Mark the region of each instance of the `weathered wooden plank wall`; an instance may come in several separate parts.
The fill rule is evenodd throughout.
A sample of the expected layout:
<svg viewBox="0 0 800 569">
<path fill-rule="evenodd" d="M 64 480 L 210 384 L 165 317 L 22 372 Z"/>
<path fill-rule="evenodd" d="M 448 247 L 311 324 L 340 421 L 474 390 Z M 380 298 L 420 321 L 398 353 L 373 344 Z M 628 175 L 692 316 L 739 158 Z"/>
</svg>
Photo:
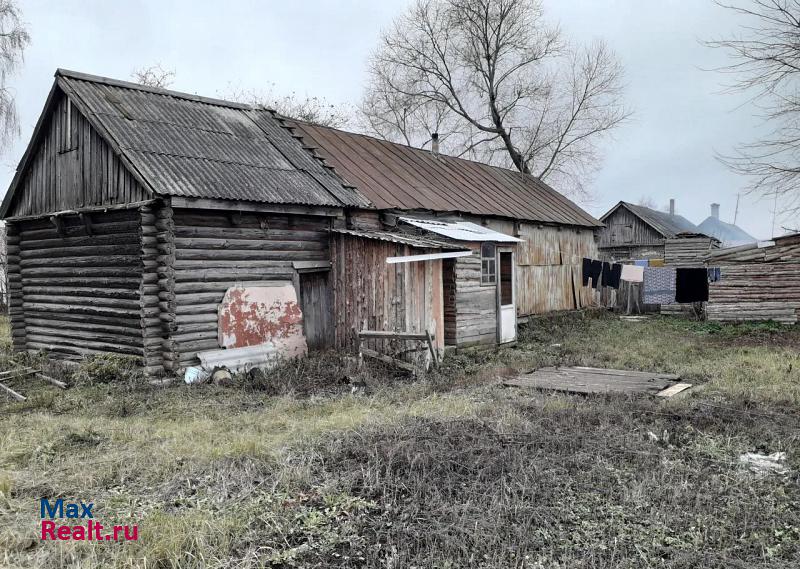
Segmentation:
<svg viewBox="0 0 800 569">
<path fill-rule="evenodd" d="M 171 340 L 165 343 L 164 363 L 174 369 L 198 363 L 196 352 L 220 348 L 217 333 L 217 310 L 226 290 L 237 283 L 264 281 L 293 281 L 297 290 L 298 283 L 293 265 L 295 261 L 329 261 L 328 233 L 329 221 L 325 218 L 308 216 L 244 213 L 171 208 L 165 208 L 160 215 L 165 254 L 171 252 L 174 257 L 166 256 L 164 269 L 166 291 L 161 293 L 162 311 L 167 313 L 164 319 L 171 320 Z"/>
<path fill-rule="evenodd" d="M 592 306 L 594 302 L 591 288 L 582 286 L 582 261 L 584 257 L 596 259 L 599 255 L 592 230 L 544 226 L 522 223 L 519 227 L 519 237 L 525 241 L 516 245 L 517 273 L 517 316 L 524 316 L 562 310 L 569 310 Z"/>
<path fill-rule="evenodd" d="M 10 263 L 14 293 L 12 320 L 16 348 L 32 350 L 45 349 L 57 356 L 76 358 L 90 353 L 111 352 L 143 356 L 141 290 L 143 269 L 139 211 L 135 210 L 118 210 L 103 213 L 63 216 L 55 223 L 47 219 L 10 223 L 14 234 L 9 243 L 18 249 L 18 258 Z"/>
<path fill-rule="evenodd" d="M 121 163 L 107 143 L 102 140 L 83 115 L 62 96 L 49 119 L 26 176 L 19 184 L 14 202 L 9 211 L 8 216 L 29 216 L 100 205 L 124 204 L 148 200 L 154 197 L 141 186 Z"/>
<path fill-rule="evenodd" d="M 654 245 L 663 245 L 663 237 L 638 217 L 624 207 L 620 207 L 604 221 L 606 227 L 598 228 L 598 247 L 603 248 L 629 246 Z"/>
<path fill-rule="evenodd" d="M 386 263 L 386 257 L 428 253 L 433 251 L 413 248 L 403 244 L 362 238 L 345 234 L 331 234 L 332 283 L 334 314 L 335 346 L 348 350 L 355 346 L 357 332 L 363 329 L 408 332 L 421 332 L 427 329 L 435 334 L 435 343 L 438 348 L 444 347 L 444 321 L 441 260 L 391 264 Z"/>
</svg>

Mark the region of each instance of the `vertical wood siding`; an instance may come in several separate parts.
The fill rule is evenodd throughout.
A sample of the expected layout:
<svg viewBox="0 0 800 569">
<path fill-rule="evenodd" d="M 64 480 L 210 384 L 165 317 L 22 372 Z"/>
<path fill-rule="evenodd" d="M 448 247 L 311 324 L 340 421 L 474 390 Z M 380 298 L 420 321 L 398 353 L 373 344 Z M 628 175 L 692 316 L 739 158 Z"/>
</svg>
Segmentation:
<svg viewBox="0 0 800 569">
<path fill-rule="evenodd" d="M 592 288 L 582 286 L 582 261 L 583 257 L 598 258 L 599 254 L 592 230 L 545 226 L 521 223 L 518 237 L 524 241 L 516 245 L 517 270 L 517 316 L 524 316 L 554 311 L 578 309 L 592 305 Z"/>
<path fill-rule="evenodd" d="M 636 245 L 659 245 L 663 244 L 664 237 L 630 211 L 624 207 L 620 207 L 610 216 L 604 222 L 606 226 L 598 229 L 598 244 L 600 248 Z"/>
<path fill-rule="evenodd" d="M 69 122 L 67 112 L 68 98 L 61 97 L 49 118 L 26 175 L 20 182 L 14 201 L 9 210 L 8 216 L 30 216 L 91 206 L 121 204 L 143 201 L 152 197 L 133 177 L 73 104 L 71 108 Z M 68 136 L 68 122 L 72 125 Z"/>
<path fill-rule="evenodd" d="M 14 300 L 12 304 L 12 324 L 17 341 L 15 347 L 31 350 L 45 349 L 56 356 L 75 358 L 92 353 L 113 352 L 142 357 L 143 353 L 141 289 L 143 271 L 140 220 L 138 210 L 119 210 L 113 212 L 86 214 L 87 223 L 76 215 L 60 217 L 61 231 L 48 219 L 13 223 L 15 240 L 18 234 L 18 260 L 13 259 L 13 268 Z"/>
<path fill-rule="evenodd" d="M 362 238 L 344 234 L 332 234 L 331 247 L 335 339 L 337 348 L 351 349 L 356 345 L 356 333 L 362 329 L 413 332 L 432 331 L 435 335 L 435 342 L 438 348 L 444 347 L 444 319 L 441 276 L 442 260 L 391 264 L 386 263 L 387 257 L 435 252 L 390 242 Z"/>
<path fill-rule="evenodd" d="M 171 338 L 165 342 L 164 365 L 173 370 L 198 363 L 197 352 L 219 348 L 217 329 L 218 317 L 217 310 L 226 290 L 237 283 L 267 281 L 292 281 L 298 289 L 297 274 L 292 265 L 293 261 L 325 261 L 330 260 L 328 242 L 328 220 L 320 217 L 268 214 L 254 214 L 184 209 L 164 210 L 161 215 L 165 253 L 171 251 L 174 256 L 162 270 L 168 291 L 161 294 L 162 310 L 167 312 L 165 319 L 170 320 Z"/>
</svg>

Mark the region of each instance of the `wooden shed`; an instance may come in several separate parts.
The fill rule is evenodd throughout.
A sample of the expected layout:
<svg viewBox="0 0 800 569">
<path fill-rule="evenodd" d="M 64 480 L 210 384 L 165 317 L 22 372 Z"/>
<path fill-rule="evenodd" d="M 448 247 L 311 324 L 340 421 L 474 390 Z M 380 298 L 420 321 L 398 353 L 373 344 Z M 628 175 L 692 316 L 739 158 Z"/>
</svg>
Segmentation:
<svg viewBox="0 0 800 569">
<path fill-rule="evenodd" d="M 800 234 L 792 234 L 764 242 L 713 251 L 707 257 L 707 266 L 720 268 L 720 279 L 710 284 L 707 313 L 709 320 L 730 321 L 772 320 L 785 323 L 796 323 L 800 317 Z"/>
<path fill-rule="evenodd" d="M 91 353 L 115 352 L 139 357 L 149 373 L 174 372 L 198 363 L 198 354 L 249 346 L 257 340 L 279 351 L 279 339 L 302 330 L 302 349 L 351 348 L 357 330 L 433 331 L 437 346 L 513 341 L 517 315 L 585 306 L 591 295 L 580 286 L 580 259 L 595 252 L 593 233 L 599 222 L 530 176 L 415 150 L 413 164 L 393 151 L 394 161 L 343 144 L 335 149 L 390 177 L 383 180 L 408 198 L 407 207 L 389 207 L 343 177 L 331 161 L 311 151 L 304 133 L 270 110 L 68 71 L 60 70 L 1 208 L 7 227 L 11 326 L 16 350 L 46 350 L 53 356 L 76 359 Z M 258 315 L 257 330 L 244 333 L 236 315 Z M 274 293 L 276 303 L 248 313 L 247 303 Z M 431 209 L 425 200 L 432 192 L 443 201 Z"/>
<path fill-rule="evenodd" d="M 665 259 L 665 241 L 678 238 L 681 233 L 698 233 L 695 225 L 685 218 L 675 213 L 674 201 L 670 202 L 670 212 L 664 212 L 643 206 L 621 201 L 599 219 L 606 225 L 598 231 L 598 247 L 601 255 L 604 259 L 612 261 L 629 261 L 643 259 Z"/>
</svg>

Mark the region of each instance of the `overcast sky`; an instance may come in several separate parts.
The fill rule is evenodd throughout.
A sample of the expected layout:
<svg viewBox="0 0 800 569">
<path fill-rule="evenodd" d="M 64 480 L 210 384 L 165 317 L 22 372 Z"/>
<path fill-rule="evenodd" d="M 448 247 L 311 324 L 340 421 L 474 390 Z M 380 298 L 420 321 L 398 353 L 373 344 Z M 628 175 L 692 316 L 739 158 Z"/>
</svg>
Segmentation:
<svg viewBox="0 0 800 569">
<path fill-rule="evenodd" d="M 12 80 L 17 93 L 22 131 L 21 140 L 3 156 L 2 186 L 6 188 L 35 124 L 58 67 L 129 80 L 133 69 L 158 63 L 178 73 L 171 88 L 209 96 L 222 96 L 231 89 L 265 89 L 274 83 L 277 92 L 317 95 L 339 103 L 358 101 L 365 79 L 366 60 L 377 41 L 378 34 L 407 4 L 406 0 L 360 1 L 305 0 L 301 2 L 267 1 L 143 0 L 139 1 L 75 0 L 53 1 L 27 0 L 20 4 L 33 39 L 22 72 Z M 737 194 L 745 183 L 715 160 L 715 151 L 726 152 L 738 141 L 747 141 L 760 126 L 752 108 L 740 97 L 720 94 L 722 77 L 706 70 L 725 63 L 724 55 L 701 45 L 700 40 L 730 35 L 740 22 L 709 0 L 602 0 L 544 0 L 548 17 L 577 43 L 603 37 L 617 53 L 626 68 L 627 99 L 636 114 L 607 145 L 604 168 L 590 186 L 597 199 L 585 207 L 598 217 L 619 200 L 636 202 L 647 196 L 660 206 L 674 196 L 678 212 L 697 224 L 708 216 L 710 202 L 721 203 L 721 219 L 732 222 Z M 771 236 L 773 201 L 743 195 L 736 223 L 760 239 Z M 798 222 L 779 216 L 777 227 Z"/>
</svg>

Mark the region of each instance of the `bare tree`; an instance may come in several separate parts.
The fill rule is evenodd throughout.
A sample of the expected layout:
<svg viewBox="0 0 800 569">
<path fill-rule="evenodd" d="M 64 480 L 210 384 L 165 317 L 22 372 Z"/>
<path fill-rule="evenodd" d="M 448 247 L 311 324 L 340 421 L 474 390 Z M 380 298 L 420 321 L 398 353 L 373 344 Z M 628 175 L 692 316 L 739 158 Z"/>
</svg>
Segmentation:
<svg viewBox="0 0 800 569">
<path fill-rule="evenodd" d="M 351 122 L 352 114 L 351 110 L 345 106 L 332 103 L 321 97 L 299 96 L 293 92 L 287 95 L 276 94 L 274 83 L 266 90 L 261 91 L 253 89 L 239 89 L 231 88 L 224 94 L 224 98 L 235 101 L 271 109 L 283 116 L 315 124 L 336 128 L 344 128 Z"/>
<path fill-rule="evenodd" d="M 30 42 L 30 37 L 22 21 L 22 15 L 13 0 L 0 0 L 0 150 L 4 150 L 13 139 L 19 135 L 19 122 L 16 107 L 15 94 L 9 84 L 10 77 L 17 71 L 23 60 L 24 51 Z"/>
<path fill-rule="evenodd" d="M 148 67 L 139 68 L 132 71 L 131 78 L 137 83 L 151 87 L 168 88 L 173 84 L 176 74 L 175 70 L 169 70 L 162 68 L 161 63 L 156 64 Z"/>
<path fill-rule="evenodd" d="M 728 92 L 748 93 L 767 125 L 767 133 L 764 137 L 741 144 L 730 154 L 719 157 L 735 171 L 748 177 L 750 191 L 785 198 L 786 205 L 796 210 L 800 205 L 800 93 L 800 0 L 750 0 L 733 4 L 721 1 L 715 3 L 741 16 L 742 25 L 738 33 L 729 38 L 707 42 L 709 46 L 727 51 L 732 59 L 730 64 L 717 70 L 729 76 Z"/>
<path fill-rule="evenodd" d="M 558 28 L 546 25 L 539 0 L 419 0 L 382 35 L 381 43 L 370 63 L 370 82 L 360 107 L 362 128 L 380 136 L 418 146 L 425 146 L 435 128 L 440 134 L 443 151 L 507 166 L 553 181 L 563 189 L 582 195 L 587 178 L 600 163 L 599 143 L 630 115 L 622 103 L 622 68 L 607 46 L 599 41 L 578 49 L 568 43 Z"/>
</svg>

